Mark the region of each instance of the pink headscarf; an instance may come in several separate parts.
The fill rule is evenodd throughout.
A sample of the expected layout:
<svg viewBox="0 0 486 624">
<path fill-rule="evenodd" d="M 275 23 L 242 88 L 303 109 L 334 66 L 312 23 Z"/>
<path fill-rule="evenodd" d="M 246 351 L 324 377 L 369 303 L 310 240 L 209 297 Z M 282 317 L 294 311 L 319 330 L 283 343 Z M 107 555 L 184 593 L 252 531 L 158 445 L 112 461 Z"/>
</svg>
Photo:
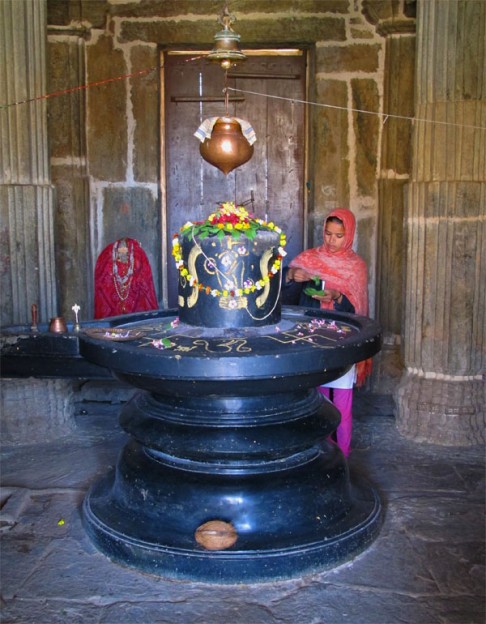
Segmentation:
<svg viewBox="0 0 486 624">
<path fill-rule="evenodd" d="M 337 290 L 345 295 L 353 305 L 357 315 L 368 316 L 367 266 L 363 259 L 355 253 L 352 249 L 356 226 L 355 217 L 349 209 L 339 208 L 331 211 L 327 216 L 324 223 L 323 232 L 325 231 L 325 224 L 330 217 L 336 217 L 342 221 L 344 228 L 344 243 L 338 252 L 331 252 L 327 247 L 323 236 L 324 243 L 320 247 L 312 248 L 302 252 L 291 261 L 290 266 L 303 269 L 312 276 L 317 276 L 326 282 L 326 288 Z M 362 383 L 371 370 L 371 360 L 358 363 L 358 386 Z M 334 304 L 321 302 L 321 308 L 332 309 Z"/>
</svg>

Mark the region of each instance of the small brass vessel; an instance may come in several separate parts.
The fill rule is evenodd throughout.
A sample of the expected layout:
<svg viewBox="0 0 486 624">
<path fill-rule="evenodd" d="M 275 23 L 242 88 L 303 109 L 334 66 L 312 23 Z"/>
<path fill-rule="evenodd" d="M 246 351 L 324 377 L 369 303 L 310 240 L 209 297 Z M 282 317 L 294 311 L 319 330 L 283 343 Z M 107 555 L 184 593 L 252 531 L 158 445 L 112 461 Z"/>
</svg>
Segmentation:
<svg viewBox="0 0 486 624">
<path fill-rule="evenodd" d="M 51 318 L 49 325 L 49 332 L 56 333 L 67 333 L 67 326 L 65 321 L 63 317 L 61 316 L 59 317 L 55 317 Z"/>
</svg>

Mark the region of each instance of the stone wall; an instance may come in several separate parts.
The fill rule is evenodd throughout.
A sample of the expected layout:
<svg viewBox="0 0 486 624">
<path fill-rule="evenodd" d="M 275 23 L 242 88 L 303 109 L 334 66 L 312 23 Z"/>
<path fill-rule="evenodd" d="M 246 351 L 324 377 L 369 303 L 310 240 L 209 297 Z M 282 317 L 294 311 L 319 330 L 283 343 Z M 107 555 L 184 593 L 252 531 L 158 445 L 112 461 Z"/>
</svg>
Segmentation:
<svg viewBox="0 0 486 624">
<path fill-rule="evenodd" d="M 480 0 L 445 3 L 434 0 L 235 0 L 229 2 L 244 48 L 300 47 L 308 51 L 309 123 L 306 234 L 305 247 L 320 243 L 324 213 L 338 205 L 350 206 L 358 218 L 357 250 L 369 265 L 370 315 L 378 318 L 384 330 L 385 348 L 375 360 L 373 390 L 394 392 L 406 363 L 406 371 L 396 392 L 399 429 L 418 440 L 468 444 L 484 435 L 484 219 L 486 210 L 484 128 L 485 4 Z M 41 321 L 58 312 L 72 319 L 71 305 L 80 303 L 82 320 L 93 315 L 93 264 L 104 246 L 128 231 L 141 240 L 150 259 L 159 294 L 164 273 L 161 199 L 164 194 L 160 149 L 161 125 L 160 56 L 163 49 L 211 49 L 223 0 L 18 0 L 0 3 L 0 32 L 7 43 L 0 51 L 0 86 L 6 100 L 0 120 L 4 146 L 0 170 L 0 285 L 2 289 L 2 324 L 29 322 L 30 304 L 38 303 Z"/>
<path fill-rule="evenodd" d="M 151 262 L 158 291 L 161 287 L 159 137 L 161 132 L 159 110 L 159 49 L 174 47 L 210 48 L 219 26 L 217 22 L 223 3 L 212 0 L 190 0 L 140 3 L 93 0 L 71 2 L 48 0 L 49 77 L 53 89 L 83 84 L 103 83 L 50 101 L 50 133 L 53 175 L 59 193 L 57 219 L 57 256 L 60 267 L 62 310 L 68 316 L 75 299 L 91 315 L 93 263 L 104 246 L 129 229 L 143 244 Z M 378 180 L 382 130 L 381 118 L 350 109 L 382 111 L 386 38 L 375 27 L 385 20 L 414 22 L 403 13 L 402 2 L 379 3 L 381 13 L 371 15 L 364 2 L 355 0 L 236 0 L 228 5 L 237 18 L 235 26 L 244 47 L 301 46 L 310 50 L 309 100 L 317 105 L 309 107 L 311 140 L 308 146 L 310 167 L 307 245 L 320 244 L 324 214 L 335 206 L 351 206 L 358 219 L 357 249 L 369 264 L 371 312 L 375 316 L 379 201 Z M 130 74 L 130 79 L 103 81 Z"/>
<path fill-rule="evenodd" d="M 33 175 L 34 194 L 24 184 L 20 190 L 11 169 L 3 167 L 2 206 L 6 216 L 0 239 L 1 253 L 5 266 L 0 272 L 4 292 L 10 292 L 2 306 L 2 324 L 30 322 L 30 304 L 39 304 L 40 321 L 47 322 L 49 315 L 62 314 L 71 320 L 73 303 L 81 305 L 81 320 L 93 317 L 94 263 L 105 245 L 128 233 L 140 240 L 150 260 L 160 301 L 164 271 L 162 198 L 164 193 L 160 149 L 161 126 L 160 53 L 167 48 L 211 49 L 224 2 L 212 0 L 136 1 L 104 0 L 39 0 L 41 20 L 33 32 L 19 27 L 30 20 L 19 20 L 12 33 L 5 20 L 4 34 L 33 47 L 40 33 L 47 32 L 46 54 L 32 85 L 43 85 L 33 107 L 45 117 L 47 132 L 37 123 L 39 149 L 30 155 L 33 172 L 38 153 L 49 152 L 44 164 L 51 165 L 41 179 Z M 321 243 L 324 213 L 337 206 L 350 206 L 358 218 L 357 250 L 369 265 L 370 315 L 380 318 L 390 345 L 399 346 L 403 289 L 402 256 L 403 188 L 408 178 L 410 158 L 409 129 L 405 123 L 366 113 L 371 111 L 413 114 L 413 36 L 415 21 L 410 0 L 235 0 L 229 3 L 244 48 L 300 47 L 308 51 L 309 126 L 307 147 L 308 167 L 305 247 Z M 4 136 L 13 137 L 20 131 L 28 133 L 29 108 L 15 105 L 5 116 Z M 3 59 L 4 86 L 30 87 L 21 66 Z M 11 160 L 24 145 L 7 145 Z M 24 284 L 23 267 L 35 269 L 28 273 L 34 284 Z M 26 0 L 10 6 L 31 7 Z M 16 159 L 28 165 L 29 154 Z"/>
</svg>

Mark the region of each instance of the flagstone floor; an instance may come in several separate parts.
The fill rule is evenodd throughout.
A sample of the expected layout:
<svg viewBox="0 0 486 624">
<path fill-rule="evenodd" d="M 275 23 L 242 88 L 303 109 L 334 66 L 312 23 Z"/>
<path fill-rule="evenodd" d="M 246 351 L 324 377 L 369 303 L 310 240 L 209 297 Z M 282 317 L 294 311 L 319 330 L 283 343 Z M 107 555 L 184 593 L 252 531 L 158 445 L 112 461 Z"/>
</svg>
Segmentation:
<svg viewBox="0 0 486 624">
<path fill-rule="evenodd" d="M 77 403 L 77 429 L 73 434 L 54 443 L 2 448 L 0 513 L 1 623 L 50 624 L 342 624 L 412 624 L 485 624 L 485 474 L 484 447 L 450 448 L 414 443 L 401 437 L 395 429 L 392 397 L 357 392 L 354 407 L 355 420 L 354 447 L 349 460 L 350 471 L 367 476 L 380 493 L 385 512 L 383 528 L 371 547 L 353 560 L 331 570 L 287 581 L 256 584 L 222 585 L 167 580 L 116 565 L 95 549 L 85 534 L 80 521 L 80 506 L 88 487 L 111 468 L 125 439 L 117 420 L 119 405 L 95 402 Z"/>
</svg>

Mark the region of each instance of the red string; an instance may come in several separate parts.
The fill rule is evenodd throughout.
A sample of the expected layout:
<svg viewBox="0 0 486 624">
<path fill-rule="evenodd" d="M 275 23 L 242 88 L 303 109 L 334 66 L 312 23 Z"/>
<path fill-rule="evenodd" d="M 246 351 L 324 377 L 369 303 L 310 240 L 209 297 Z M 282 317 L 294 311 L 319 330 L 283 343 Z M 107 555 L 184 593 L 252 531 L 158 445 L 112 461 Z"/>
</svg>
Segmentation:
<svg viewBox="0 0 486 624">
<path fill-rule="evenodd" d="M 7 104 L 0 105 L 0 108 L 7 108 L 18 105 L 28 103 L 59 96 L 101 85 L 149 73 L 159 68 L 157 67 L 152 67 L 152 68 L 141 70 L 128 74 L 97 81 L 58 91 L 19 101 Z"/>
<path fill-rule="evenodd" d="M 0 104 L 0 108 L 8 108 L 19 105 L 55 97 L 98 86 L 125 79 L 143 75 L 162 68 L 164 67 L 161 65 L 141 70 L 135 72 L 85 84 L 70 88 L 61 90 L 31 98 L 6 104 Z M 202 55 L 185 60 L 184 63 L 202 58 Z"/>
</svg>

